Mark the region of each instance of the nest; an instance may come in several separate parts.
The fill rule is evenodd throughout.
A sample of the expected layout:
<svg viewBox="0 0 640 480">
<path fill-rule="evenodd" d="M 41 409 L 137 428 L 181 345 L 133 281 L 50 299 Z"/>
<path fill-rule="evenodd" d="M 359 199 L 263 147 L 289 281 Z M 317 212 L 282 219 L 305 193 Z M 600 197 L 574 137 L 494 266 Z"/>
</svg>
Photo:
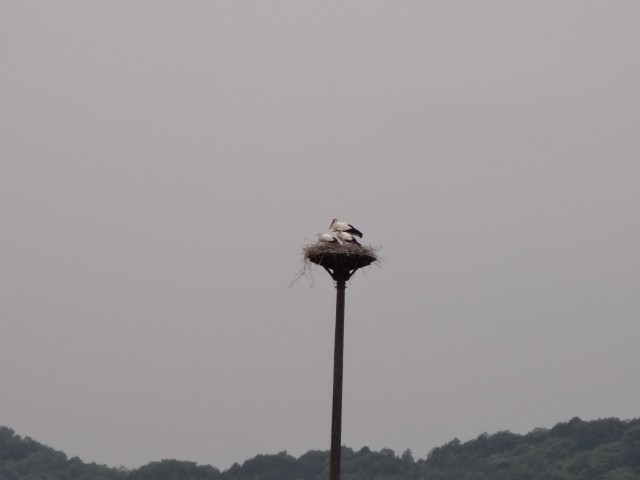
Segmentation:
<svg viewBox="0 0 640 480">
<path fill-rule="evenodd" d="M 376 249 L 370 246 L 361 246 L 336 244 L 318 243 L 316 244 L 307 246 L 303 250 L 305 261 L 319 265 L 325 268 L 336 280 L 336 275 L 340 274 L 348 279 L 357 269 L 365 267 L 378 262 L 378 258 L 376 254 Z"/>
</svg>

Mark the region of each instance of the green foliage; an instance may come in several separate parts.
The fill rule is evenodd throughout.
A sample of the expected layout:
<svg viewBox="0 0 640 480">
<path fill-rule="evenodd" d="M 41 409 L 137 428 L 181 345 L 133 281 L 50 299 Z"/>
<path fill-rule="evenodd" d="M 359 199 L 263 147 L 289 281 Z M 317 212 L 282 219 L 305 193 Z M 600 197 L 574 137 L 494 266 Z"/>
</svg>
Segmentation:
<svg viewBox="0 0 640 480">
<path fill-rule="evenodd" d="M 442 446 L 432 449 L 424 459 L 415 460 L 412 451 L 406 450 L 399 456 L 392 449 L 385 448 L 377 452 L 365 447 L 358 451 L 342 447 L 341 480 L 597 480 L 640 480 L 640 419 L 625 421 L 613 418 L 585 422 L 577 417 L 548 429 L 536 429 L 524 435 L 503 431 L 492 434 L 484 433 L 464 443 L 455 438 Z M 18 437 L 10 428 L 0 427 L 0 480 L 319 480 L 327 480 L 329 471 L 329 451 L 310 451 L 296 458 L 284 452 L 273 455 L 258 455 L 223 472 L 211 466 L 176 460 L 153 462 L 131 471 L 84 463 L 76 457 L 67 460 L 66 455 L 27 438 Z"/>
<path fill-rule="evenodd" d="M 127 480 L 220 480 L 220 471 L 212 466 L 198 466 L 195 462 L 191 462 L 174 460 L 163 460 L 159 462 L 152 462 L 133 471 L 127 476 Z"/>
<path fill-rule="evenodd" d="M 224 480 L 245 479 L 275 480 L 286 479 L 293 479 L 297 478 L 297 463 L 296 459 L 285 452 L 281 452 L 276 455 L 259 455 L 245 462 L 240 468 L 232 469 L 223 476 Z M 239 476 L 235 476 L 235 472 L 239 472 Z"/>
<path fill-rule="evenodd" d="M 23 438 L 15 434 L 12 429 L 0 426 L 0 480 L 122 480 L 126 478 L 125 472 L 99 465 L 82 463 L 76 456 L 69 460 L 65 454 L 45 446 L 27 437 Z"/>
</svg>

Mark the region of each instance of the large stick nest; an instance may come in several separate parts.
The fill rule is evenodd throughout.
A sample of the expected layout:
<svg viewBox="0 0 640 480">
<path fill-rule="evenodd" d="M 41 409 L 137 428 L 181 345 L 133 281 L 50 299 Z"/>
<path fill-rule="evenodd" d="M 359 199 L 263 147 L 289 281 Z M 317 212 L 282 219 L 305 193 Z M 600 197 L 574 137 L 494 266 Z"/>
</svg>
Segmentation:
<svg viewBox="0 0 640 480">
<path fill-rule="evenodd" d="M 365 245 L 361 246 L 323 243 L 319 243 L 305 247 L 303 250 L 305 260 L 333 271 L 338 270 L 354 271 L 367 266 L 378 261 L 375 248 Z"/>
</svg>

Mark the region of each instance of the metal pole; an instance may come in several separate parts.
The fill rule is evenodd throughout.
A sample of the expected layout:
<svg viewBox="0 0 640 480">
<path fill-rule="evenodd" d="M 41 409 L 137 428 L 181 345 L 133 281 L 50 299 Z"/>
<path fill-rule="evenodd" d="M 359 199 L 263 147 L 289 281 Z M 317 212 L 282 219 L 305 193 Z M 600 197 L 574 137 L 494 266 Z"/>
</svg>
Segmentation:
<svg viewBox="0 0 640 480">
<path fill-rule="evenodd" d="M 336 303 L 336 315 L 334 357 L 333 390 L 330 465 L 330 480 L 340 480 L 341 452 L 341 436 L 342 402 L 343 366 L 344 336 L 344 324 L 346 276 L 338 274 L 336 277 L 336 288 L 337 292 Z"/>
</svg>

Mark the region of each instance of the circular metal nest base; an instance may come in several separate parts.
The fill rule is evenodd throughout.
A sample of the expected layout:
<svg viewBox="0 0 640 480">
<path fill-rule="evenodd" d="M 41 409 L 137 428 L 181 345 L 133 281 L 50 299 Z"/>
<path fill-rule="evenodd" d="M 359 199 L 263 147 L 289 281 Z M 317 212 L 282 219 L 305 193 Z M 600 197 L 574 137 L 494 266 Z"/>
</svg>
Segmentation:
<svg viewBox="0 0 640 480">
<path fill-rule="evenodd" d="M 370 265 L 378 260 L 374 250 L 370 247 L 366 246 L 358 246 L 334 244 L 318 244 L 309 246 L 303 249 L 305 260 L 323 267 L 331 274 L 334 279 L 338 276 L 344 279 L 348 279 L 356 270 Z"/>
</svg>

